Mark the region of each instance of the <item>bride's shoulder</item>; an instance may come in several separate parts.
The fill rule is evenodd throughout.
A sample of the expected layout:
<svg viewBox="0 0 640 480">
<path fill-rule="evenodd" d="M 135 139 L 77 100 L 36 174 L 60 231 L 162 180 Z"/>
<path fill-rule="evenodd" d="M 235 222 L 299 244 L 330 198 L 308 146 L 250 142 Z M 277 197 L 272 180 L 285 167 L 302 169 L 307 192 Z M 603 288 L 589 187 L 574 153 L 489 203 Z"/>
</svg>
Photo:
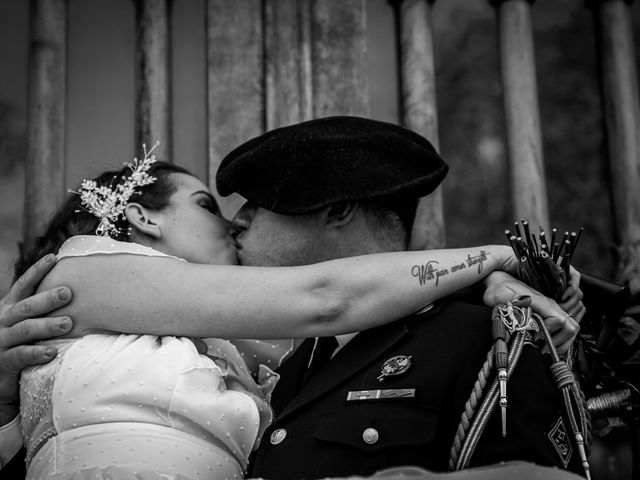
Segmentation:
<svg viewBox="0 0 640 480">
<path fill-rule="evenodd" d="M 77 235 L 66 240 L 60 248 L 57 254 L 57 260 L 70 257 L 80 257 L 93 255 L 126 254 L 176 258 L 146 246 L 136 243 L 119 241 L 108 237 L 91 235 Z"/>
</svg>

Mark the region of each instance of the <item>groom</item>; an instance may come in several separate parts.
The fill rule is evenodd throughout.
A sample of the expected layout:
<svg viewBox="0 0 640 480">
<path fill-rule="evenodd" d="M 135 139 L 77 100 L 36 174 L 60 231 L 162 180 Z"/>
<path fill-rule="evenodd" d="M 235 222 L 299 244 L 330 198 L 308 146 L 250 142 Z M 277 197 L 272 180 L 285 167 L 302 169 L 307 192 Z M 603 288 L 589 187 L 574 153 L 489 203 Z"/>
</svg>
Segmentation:
<svg viewBox="0 0 640 480">
<path fill-rule="evenodd" d="M 306 341 L 280 369 L 281 378 L 272 402 L 279 418 L 268 430 L 255 457 L 252 475 L 266 478 L 291 479 L 367 474 L 394 465 L 418 465 L 435 470 L 446 470 L 450 446 L 466 400 L 491 344 L 489 313 L 487 308 L 449 299 L 411 317 L 353 336 Z M 316 120 L 269 132 L 238 147 L 223 160 L 217 176 L 218 189 L 223 196 L 236 191 L 248 200 L 234 221 L 239 258 L 245 265 L 299 265 L 346 256 L 405 249 L 418 199 L 435 189 L 446 173 L 447 168 L 428 141 L 417 134 L 389 124 L 349 116 Z M 575 459 L 550 433 L 556 424 L 566 429 L 560 410 L 560 402 L 536 347 L 528 344 L 509 387 L 508 438 L 501 438 L 497 417 L 492 417 L 471 464 L 478 465 L 513 459 L 576 468 Z M 48 311 L 66 300 L 52 297 L 31 299 L 32 311 L 0 311 L 0 341 L 5 369 L 47 361 L 40 347 L 8 348 L 25 341 L 60 334 L 59 319 L 24 323 L 22 327 L 5 328 L 17 319 Z M 11 375 L 0 376 L 0 423 L 7 423 L 15 413 L 10 410 Z M 6 306 L 29 293 L 28 281 L 3 300 Z"/>
<path fill-rule="evenodd" d="M 446 470 L 455 431 L 478 374 L 491 345 L 490 309 L 448 298 L 429 309 L 399 321 L 350 336 L 306 341 L 278 371 L 282 375 L 272 399 L 277 418 L 267 430 L 252 463 L 251 477 L 292 479 L 369 474 L 394 465 L 417 465 L 436 471 Z M 336 117 L 316 120 L 269 132 L 238 147 L 224 159 L 217 173 L 217 190 L 223 195 L 238 193 L 248 200 L 234 219 L 238 256 L 243 265 L 300 265 L 347 256 L 406 249 L 418 200 L 433 191 L 445 176 L 447 167 L 428 141 L 412 132 L 390 124 L 352 117 Z M 565 452 L 571 446 L 552 437 L 555 424 L 565 433 L 568 425 L 560 412 L 561 402 L 537 347 L 526 345 L 518 370 L 509 382 L 509 408 L 506 439 L 500 433 L 500 413 L 492 416 L 470 465 L 483 465 L 508 460 L 521 460 L 579 470 L 577 455 Z"/>
</svg>

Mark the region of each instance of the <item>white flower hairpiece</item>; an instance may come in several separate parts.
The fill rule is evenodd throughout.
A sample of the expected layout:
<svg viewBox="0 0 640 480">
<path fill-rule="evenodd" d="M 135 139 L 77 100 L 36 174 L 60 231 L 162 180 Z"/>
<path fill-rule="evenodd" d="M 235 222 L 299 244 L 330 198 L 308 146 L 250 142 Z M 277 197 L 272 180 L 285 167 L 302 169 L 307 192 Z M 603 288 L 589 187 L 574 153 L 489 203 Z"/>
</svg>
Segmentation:
<svg viewBox="0 0 640 480">
<path fill-rule="evenodd" d="M 124 220 L 124 210 L 136 188 L 154 183 L 158 178 L 149 175 L 148 171 L 152 164 L 156 162 L 156 157 L 152 153 L 160 142 L 156 142 L 148 152 L 144 143 L 143 147 L 144 157 L 141 161 L 135 158 L 133 162 L 123 164 L 131 169 L 132 174 L 120 177 L 125 181 L 113 187 L 104 185 L 100 186 L 93 180 L 83 180 L 78 192 L 70 190 L 70 192 L 80 195 L 82 204 L 88 212 L 100 219 L 100 223 L 96 230 L 96 235 L 109 237 L 119 233 L 118 229 L 115 224 L 122 216 Z"/>
</svg>

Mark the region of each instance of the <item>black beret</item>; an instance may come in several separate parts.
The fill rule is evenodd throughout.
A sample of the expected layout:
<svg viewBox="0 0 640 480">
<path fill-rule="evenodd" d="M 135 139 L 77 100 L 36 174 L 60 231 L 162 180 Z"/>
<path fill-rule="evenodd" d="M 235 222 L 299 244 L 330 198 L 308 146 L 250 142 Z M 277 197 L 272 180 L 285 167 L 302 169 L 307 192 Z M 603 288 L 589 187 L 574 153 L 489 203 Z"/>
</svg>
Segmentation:
<svg viewBox="0 0 640 480">
<path fill-rule="evenodd" d="M 378 199 L 391 196 L 404 196 L 418 198 L 429 194 L 437 187 L 446 175 L 448 167 L 428 140 L 412 131 L 393 124 L 357 117 L 340 116 L 317 119 L 270 131 L 239 146 L 223 159 L 217 173 L 216 184 L 218 192 L 224 196 L 235 192 L 261 207 L 277 213 L 292 215 L 312 212 L 336 202 Z"/>
</svg>

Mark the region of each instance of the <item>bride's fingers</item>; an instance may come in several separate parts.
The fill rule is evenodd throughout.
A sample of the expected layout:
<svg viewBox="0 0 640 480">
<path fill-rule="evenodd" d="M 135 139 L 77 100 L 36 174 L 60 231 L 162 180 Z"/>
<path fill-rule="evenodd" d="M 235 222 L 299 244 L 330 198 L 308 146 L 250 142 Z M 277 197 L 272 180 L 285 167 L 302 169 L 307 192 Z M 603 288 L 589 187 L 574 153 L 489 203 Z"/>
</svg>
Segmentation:
<svg viewBox="0 0 640 480">
<path fill-rule="evenodd" d="M 558 355 L 562 357 L 568 353 L 574 341 L 574 338 L 563 340 L 567 337 L 563 336 L 552 337 L 552 342 L 555 348 Z M 545 343 L 542 349 L 542 353 L 550 353 L 549 346 Z"/>
<path fill-rule="evenodd" d="M 572 267 L 571 268 L 570 275 L 568 281 L 568 286 L 563 294 L 560 306 L 567 312 L 573 311 L 574 307 L 583 299 L 583 293 L 580 287 L 580 273 Z"/>
<path fill-rule="evenodd" d="M 549 298 L 544 296 L 537 293 L 531 294 L 531 307 L 533 311 L 545 319 L 547 318 L 556 317 L 562 318 L 564 314 L 562 310 L 557 303 Z"/>
<path fill-rule="evenodd" d="M 581 275 L 574 267 L 570 267 L 570 272 L 568 282 L 569 287 L 574 287 L 579 290 L 580 281 L 581 279 Z"/>
<path fill-rule="evenodd" d="M 583 297 L 582 291 L 573 287 L 569 287 L 565 293 L 565 295 L 563 298 L 563 302 L 558 305 L 566 312 L 572 312 L 576 311 L 576 307 L 581 304 L 581 301 Z"/>
<path fill-rule="evenodd" d="M 578 308 L 576 308 L 580 305 L 581 301 L 577 297 L 573 297 L 567 301 L 563 303 L 559 304 L 560 308 L 565 312 L 570 313 L 577 312 Z"/>
<path fill-rule="evenodd" d="M 556 315 L 544 318 L 544 323 L 552 337 L 560 335 L 563 340 L 575 337 L 580 329 L 578 323 L 571 315 L 565 314 L 561 317 Z M 555 340 L 553 344 L 556 344 Z"/>
<path fill-rule="evenodd" d="M 569 353 L 570 348 L 573 343 L 573 339 L 571 339 L 561 344 L 556 346 L 556 350 L 559 356 L 562 357 Z"/>
<path fill-rule="evenodd" d="M 564 292 L 562 297 L 562 301 L 567 301 L 572 297 L 577 297 L 580 299 L 584 298 L 583 297 L 583 293 L 581 289 L 580 290 L 579 285 L 569 285 L 565 291 Z"/>
<path fill-rule="evenodd" d="M 566 314 L 564 318 L 556 317 L 549 317 L 544 319 L 544 322 L 551 336 L 552 342 L 558 353 L 562 355 L 566 353 L 575 339 L 580 329 L 578 322 L 572 317 Z"/>
<path fill-rule="evenodd" d="M 586 307 L 585 306 L 582 302 L 580 302 L 578 311 L 572 316 L 579 325 L 581 323 L 583 318 L 587 311 Z"/>
</svg>

